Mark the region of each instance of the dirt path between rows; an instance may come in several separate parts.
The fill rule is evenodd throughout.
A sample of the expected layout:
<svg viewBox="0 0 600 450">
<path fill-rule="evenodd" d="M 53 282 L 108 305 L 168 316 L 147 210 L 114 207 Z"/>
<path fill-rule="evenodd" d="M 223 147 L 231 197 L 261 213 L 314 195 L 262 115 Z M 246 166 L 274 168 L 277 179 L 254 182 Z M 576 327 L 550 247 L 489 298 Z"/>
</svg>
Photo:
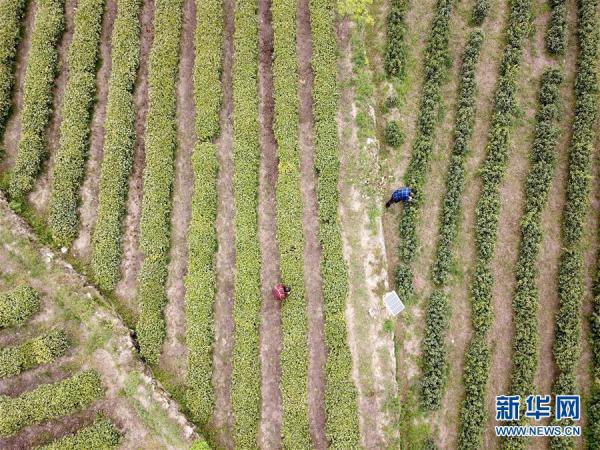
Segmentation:
<svg viewBox="0 0 600 450">
<path fill-rule="evenodd" d="M 102 160 L 105 131 L 104 125 L 108 98 L 109 80 L 112 68 L 111 47 L 113 26 L 117 13 L 117 0 L 107 0 L 105 5 L 104 16 L 102 25 L 100 51 L 101 65 L 96 77 L 96 100 L 95 109 L 91 124 L 90 146 L 86 167 L 85 177 L 81 189 L 81 202 L 79 210 L 80 222 L 79 236 L 75 241 L 72 248 L 73 254 L 88 263 L 91 255 L 91 238 L 97 214 L 100 173 Z"/>
<path fill-rule="evenodd" d="M 499 440 L 494 433 L 495 417 L 495 397 L 509 392 L 511 376 L 514 330 L 512 300 L 515 292 L 515 268 L 518 257 L 520 238 L 520 225 L 525 199 L 524 186 L 530 166 L 530 155 L 535 133 L 534 126 L 538 103 L 541 74 L 554 63 L 545 51 L 545 36 L 550 13 L 546 12 L 534 17 L 535 33 L 530 39 L 526 39 L 518 84 L 517 99 L 521 112 L 512 131 L 506 177 L 500 189 L 501 207 L 500 207 L 496 253 L 492 266 L 495 281 L 492 293 L 492 302 L 494 320 L 488 336 L 492 345 L 492 355 L 489 386 L 486 400 L 488 416 L 485 438 L 485 447 L 491 449 L 498 448 Z M 543 0 L 535 0 L 532 11 L 543 11 Z M 551 283 L 543 272 L 539 279 Z"/>
<path fill-rule="evenodd" d="M 261 249 L 261 292 L 263 300 L 261 307 L 260 353 L 261 363 L 261 418 L 259 442 L 263 449 L 281 449 L 282 407 L 282 396 L 280 387 L 281 375 L 280 357 L 282 346 L 281 305 L 277 302 L 273 301 L 271 287 L 278 283 L 280 278 L 280 258 L 276 235 L 276 190 L 278 167 L 277 145 L 273 131 L 274 111 L 272 63 L 273 53 L 273 36 L 271 0 L 260 0 L 258 8 L 259 20 L 259 60 L 258 65 L 260 141 L 261 149 L 261 157 L 259 177 L 258 235 Z"/>
<path fill-rule="evenodd" d="M 184 0 L 184 9 L 181 48 L 181 54 L 177 92 L 178 147 L 175 159 L 175 178 L 173 188 L 173 208 L 171 218 L 171 247 L 167 283 L 167 297 L 169 301 L 165 308 L 165 316 L 167 333 L 160 359 L 160 365 L 168 371 L 176 382 L 183 382 L 188 369 L 188 355 L 185 339 L 186 322 L 185 315 L 185 292 L 184 279 L 187 273 L 188 259 L 187 235 L 191 217 L 191 207 L 194 184 L 194 177 L 191 160 L 196 140 L 195 125 L 196 116 L 194 98 L 194 82 L 193 77 L 195 57 L 194 38 L 196 27 L 196 6 L 194 0 Z"/>
<path fill-rule="evenodd" d="M 233 414 L 231 398 L 233 340 L 234 330 L 233 307 L 235 258 L 233 176 L 234 172 L 233 157 L 233 81 L 232 76 L 234 57 L 233 37 L 235 24 L 235 0 L 224 0 L 224 40 L 221 83 L 223 91 L 223 103 L 220 116 L 221 134 L 216 142 L 218 154 L 219 169 L 217 187 L 218 200 L 216 225 L 218 246 L 216 258 L 216 267 L 217 275 L 214 317 L 215 323 L 215 338 L 213 352 L 213 384 L 215 399 L 215 410 L 212 422 L 219 445 L 227 449 L 233 449 Z"/>
<path fill-rule="evenodd" d="M 16 159 L 17 149 L 20 133 L 21 112 L 23 107 L 24 85 L 28 56 L 31 46 L 32 35 L 34 26 L 36 10 L 36 1 L 29 1 L 27 7 L 22 28 L 22 37 L 17 49 L 17 55 L 15 63 L 15 79 L 12 96 L 13 95 L 10 115 L 7 121 L 3 137 L 4 156 L 0 160 L 0 172 L 4 172 L 13 167 Z"/>
<path fill-rule="evenodd" d="M 325 378 L 326 350 L 325 342 L 322 281 L 320 276 L 321 248 L 319 240 L 319 221 L 316 188 L 316 176 L 314 166 L 314 137 L 313 92 L 314 75 L 311 64 L 313 48 L 309 0 L 299 0 L 297 19 L 297 49 L 299 62 L 299 142 L 302 198 L 303 204 L 303 229 L 305 242 L 304 253 L 304 277 L 309 329 L 309 355 L 308 392 L 309 421 L 312 443 L 316 449 L 326 449 L 328 445 L 325 430 Z"/>
<path fill-rule="evenodd" d="M 136 297 L 137 277 L 141 265 L 142 255 L 139 246 L 139 230 L 143 189 L 143 172 L 145 164 L 144 136 L 146 119 L 148 108 L 148 70 L 149 56 L 152 45 L 154 33 L 153 21 L 154 17 L 154 0 L 144 0 L 140 16 L 141 34 L 140 61 L 134 95 L 134 105 L 136 113 L 135 122 L 136 141 L 134 151 L 133 169 L 129 181 L 127 208 L 123 238 L 123 255 L 121 263 L 122 278 L 116 287 L 115 291 L 120 301 L 124 304 L 133 312 L 137 313 L 137 301 Z"/>
<path fill-rule="evenodd" d="M 35 181 L 32 191 L 28 195 L 28 200 L 34 207 L 38 213 L 45 215 L 47 208 L 50 195 L 50 176 L 59 145 L 60 133 L 60 124 L 62 120 L 62 115 L 61 113 L 65 87 L 68 79 L 68 56 L 74 30 L 74 19 L 76 4 L 76 0 L 66 0 L 64 12 L 65 14 L 64 21 L 65 29 L 58 46 L 58 54 L 57 75 L 55 79 L 52 94 L 52 114 L 46 132 L 46 153 L 39 175 Z M 17 134 L 17 146 L 19 136 Z"/>
</svg>

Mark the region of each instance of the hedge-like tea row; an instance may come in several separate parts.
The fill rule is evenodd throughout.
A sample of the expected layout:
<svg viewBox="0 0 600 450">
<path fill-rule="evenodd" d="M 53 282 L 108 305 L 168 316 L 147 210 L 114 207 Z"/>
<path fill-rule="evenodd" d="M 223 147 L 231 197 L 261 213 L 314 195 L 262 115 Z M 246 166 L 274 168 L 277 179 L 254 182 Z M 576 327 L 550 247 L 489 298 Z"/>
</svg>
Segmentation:
<svg viewBox="0 0 600 450">
<path fill-rule="evenodd" d="M 559 374 L 553 388 L 554 392 L 560 394 L 577 394 L 576 372 L 580 351 L 579 345 L 580 329 L 580 310 L 584 289 L 583 237 L 589 204 L 589 197 L 591 182 L 591 158 L 596 137 L 596 122 L 598 114 L 598 25 L 598 0 L 578 0 L 578 27 L 577 31 L 579 47 L 575 85 L 575 111 L 569 160 L 569 170 L 567 184 L 567 196 L 563 219 L 563 251 L 561 257 L 558 282 L 559 298 L 559 307 L 556 317 L 556 330 L 554 348 L 554 356 Z M 552 448 L 574 448 L 573 439 L 553 438 Z M 597 404 L 592 403 L 590 409 L 598 408 Z"/>
<path fill-rule="evenodd" d="M 46 152 L 45 145 L 45 130 L 50 118 L 52 102 L 52 90 L 57 67 L 57 45 L 64 26 L 64 8 L 62 0 L 39 0 L 36 5 L 37 8 L 31 46 L 28 56 L 24 87 L 23 108 L 21 114 L 21 133 L 15 165 L 12 170 L 9 187 L 9 192 L 12 198 L 20 199 L 32 189 Z"/>
<path fill-rule="evenodd" d="M 352 378 L 352 360 L 348 345 L 345 309 L 348 289 L 347 278 L 347 268 L 344 261 L 338 214 L 339 146 L 337 130 L 338 97 L 337 72 L 337 45 L 334 30 L 334 15 L 333 4 L 328 0 L 309 0 L 313 45 L 312 67 L 314 71 L 313 98 L 315 162 L 315 167 L 318 175 L 317 192 L 320 225 L 319 236 L 322 248 L 321 273 L 323 288 L 325 327 L 325 336 L 328 353 L 326 364 L 325 406 L 327 419 L 326 432 L 332 449 L 360 448 L 358 417 L 357 394 Z"/>
<path fill-rule="evenodd" d="M 425 53 L 424 70 L 425 77 L 417 122 L 417 135 L 413 144 L 411 158 L 406 172 L 405 181 L 406 185 L 417 190 L 415 201 L 410 207 L 405 208 L 399 224 L 400 242 L 399 250 L 400 262 L 398 266 L 396 283 L 401 297 L 406 298 L 413 294 L 413 280 L 411 264 L 417 252 L 419 244 L 416 229 L 422 198 L 422 191 L 425 184 L 431 155 L 434 145 L 436 122 L 438 109 L 441 102 L 441 87 L 449 62 L 448 50 L 450 15 L 452 8 L 452 2 L 448 0 L 437 0 L 436 7 L 427 46 Z"/>
<path fill-rule="evenodd" d="M 26 4 L 26 0 L 4 0 L 0 5 L 0 136 L 2 136 L 11 106 L 11 99 L 12 89 L 14 82 L 14 64 L 17 52 L 17 48 L 21 38 L 21 20 L 23 19 Z"/>
<path fill-rule="evenodd" d="M 550 4 L 552 8 L 551 16 L 546 36 L 546 48 L 550 53 L 562 55 L 565 51 L 567 40 L 567 5 L 565 0 L 551 0 Z"/>
<path fill-rule="evenodd" d="M 174 159 L 177 145 L 176 106 L 176 93 L 182 20 L 182 0 L 156 0 L 155 5 L 154 30 L 154 40 L 150 55 L 148 79 L 149 85 L 149 103 L 145 135 L 144 191 L 140 227 L 140 247 L 144 257 L 140 271 L 137 297 L 140 309 L 137 330 L 142 356 L 150 363 L 157 364 L 165 335 L 165 321 L 163 315 L 163 308 L 167 302 L 165 289 L 170 246 L 170 221 L 172 204 L 171 195 L 174 173 Z"/>
<path fill-rule="evenodd" d="M 41 303 L 39 294 L 32 288 L 28 286 L 20 286 L 7 293 L 0 295 L 0 329 L 8 327 L 19 326 L 25 323 L 29 318 L 40 310 Z"/>
<path fill-rule="evenodd" d="M 233 89 L 234 111 L 233 138 L 235 222 L 236 270 L 234 292 L 234 312 L 235 328 L 233 360 L 232 401 L 235 420 L 234 439 L 237 448 L 256 448 L 260 417 L 260 401 L 261 378 L 259 358 L 259 326 L 261 301 L 260 284 L 260 251 L 258 237 L 258 195 L 260 150 L 259 141 L 257 81 L 258 53 L 257 0 L 238 0 L 236 4 L 234 41 L 235 59 L 233 70 Z"/>
<path fill-rule="evenodd" d="M 489 0 L 476 0 L 471 17 L 471 21 L 476 25 L 481 25 L 484 21 L 487 16 L 488 12 L 489 12 L 490 4 Z"/>
<path fill-rule="evenodd" d="M 139 21 L 140 0 L 117 0 L 117 14 L 112 32 L 111 49 L 112 64 L 109 84 L 106 115 L 104 125 L 105 131 L 103 153 L 99 186 L 97 217 L 92 239 L 93 252 L 91 262 L 94 281 L 101 289 L 112 290 L 120 278 L 120 265 L 122 254 L 122 224 L 126 211 L 126 204 L 135 140 L 135 114 L 133 100 L 133 93 L 139 62 L 140 34 Z"/>
<path fill-rule="evenodd" d="M 511 4 L 505 47 L 494 99 L 495 103 L 490 132 L 488 137 L 487 156 L 481 171 L 482 189 L 476 210 L 476 239 L 477 261 L 471 292 L 473 338 L 467 350 L 464 373 L 465 398 L 462 405 L 459 447 L 465 449 L 482 448 L 482 434 L 485 427 L 487 414 L 485 396 L 489 372 L 491 350 L 487 341 L 487 335 L 493 319 L 491 302 L 494 277 L 491 268 L 497 237 L 498 218 L 501 201 L 499 191 L 500 185 L 505 175 L 509 149 L 509 135 L 516 108 L 515 101 L 518 74 L 522 57 L 523 44 L 528 33 L 531 14 L 531 0 L 515 0 Z"/>
<path fill-rule="evenodd" d="M 223 34 L 223 8 L 221 0 L 204 0 L 197 2 L 198 12 L 202 3 L 202 13 L 197 16 L 196 41 L 196 55 L 194 77 L 194 89 L 196 109 L 196 132 L 199 141 L 195 148 L 193 156 L 194 190 L 192 201 L 192 216 L 188 234 L 189 264 L 185 281 L 186 291 L 186 341 L 189 352 L 189 367 L 187 375 L 188 388 L 186 392 L 187 405 L 198 422 L 206 425 L 213 410 L 214 400 L 212 384 L 212 347 L 214 339 L 214 325 L 213 310 L 216 287 L 215 256 L 217 248 L 216 224 L 217 201 L 217 173 L 218 169 L 217 148 L 209 141 L 219 133 L 219 116 L 222 94 L 220 77 Z"/>
<path fill-rule="evenodd" d="M 408 8 L 408 0 L 392 0 L 388 16 L 387 29 L 387 45 L 385 53 L 384 66 L 386 74 L 390 77 L 394 77 L 398 79 L 403 79 L 406 75 L 406 68 L 407 48 L 405 40 L 405 36 L 407 31 L 406 18 L 405 18 Z"/>
<path fill-rule="evenodd" d="M 86 407 L 102 396 L 103 390 L 100 377 L 96 371 L 88 370 L 77 374 L 70 378 L 55 383 L 42 385 L 15 398 L 0 395 L 0 436 L 10 436 L 25 427 L 31 425 L 70 414 Z"/>
<path fill-rule="evenodd" d="M 39 450 L 78 450 L 101 449 L 106 450 L 119 447 L 121 439 L 121 435 L 114 425 L 107 418 L 99 417 L 94 423 L 58 440 L 40 448 Z"/>
<path fill-rule="evenodd" d="M 81 0 L 77 6 L 74 21 L 74 32 L 68 59 L 69 73 L 61 112 L 62 118 L 60 126 L 60 142 L 53 169 L 49 207 L 49 226 L 53 237 L 59 245 L 70 245 L 77 235 L 79 222 L 78 212 L 79 190 L 84 174 L 84 167 L 89 145 L 90 123 L 96 88 L 96 75 L 104 4 L 104 0 Z"/>
<path fill-rule="evenodd" d="M 458 103 L 455 122 L 454 141 L 448 172 L 440 226 L 440 237 L 438 243 L 436 258 L 432 268 L 433 278 L 436 288 L 428 301 L 426 326 L 423 344 L 423 378 L 421 388 L 421 402 L 425 408 L 433 410 L 439 408 L 446 384 L 448 372 L 447 352 L 445 338 L 450 312 L 448 296 L 442 290 L 447 281 L 452 259 L 452 254 L 458 230 L 458 224 L 461 208 L 461 198 L 464 187 L 465 173 L 465 158 L 468 153 L 473 130 L 476 109 L 475 100 L 477 89 L 475 76 L 484 34 L 479 29 L 470 34 L 463 53 L 458 96 Z"/>
<path fill-rule="evenodd" d="M 52 330 L 46 334 L 26 342 L 22 345 L 0 349 L 0 378 L 17 375 L 22 372 L 37 366 L 50 363 L 60 356 L 64 355 L 70 344 L 68 338 L 63 330 Z"/>
</svg>

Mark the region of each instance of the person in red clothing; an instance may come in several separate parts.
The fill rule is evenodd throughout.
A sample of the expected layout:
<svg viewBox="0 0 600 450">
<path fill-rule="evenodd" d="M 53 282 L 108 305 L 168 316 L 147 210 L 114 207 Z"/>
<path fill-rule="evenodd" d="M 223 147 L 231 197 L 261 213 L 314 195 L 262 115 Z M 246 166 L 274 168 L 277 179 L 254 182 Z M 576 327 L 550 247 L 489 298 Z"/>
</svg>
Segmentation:
<svg viewBox="0 0 600 450">
<path fill-rule="evenodd" d="M 291 288 L 283 284 L 279 284 L 275 286 L 274 286 L 272 291 L 274 299 L 280 301 L 287 299 L 291 291 Z"/>
</svg>

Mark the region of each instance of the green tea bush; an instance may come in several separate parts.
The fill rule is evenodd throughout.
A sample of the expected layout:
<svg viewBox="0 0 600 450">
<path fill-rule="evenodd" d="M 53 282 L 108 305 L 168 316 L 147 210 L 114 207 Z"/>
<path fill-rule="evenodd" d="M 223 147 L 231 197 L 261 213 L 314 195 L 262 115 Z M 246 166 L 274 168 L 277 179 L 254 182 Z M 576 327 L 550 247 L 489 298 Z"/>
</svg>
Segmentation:
<svg viewBox="0 0 600 450">
<path fill-rule="evenodd" d="M 325 339 L 328 352 L 326 363 L 325 407 L 327 419 L 326 426 L 327 437 L 332 449 L 360 448 L 357 395 L 352 378 L 352 360 L 348 343 L 345 310 L 348 289 L 347 268 L 344 262 L 338 212 L 339 194 L 338 190 L 339 168 L 337 121 L 339 95 L 336 75 L 337 45 L 334 30 L 334 12 L 332 3 L 328 0 L 309 0 L 313 41 L 313 56 L 312 65 L 315 75 L 313 89 L 313 111 L 315 122 L 315 168 L 318 176 L 317 187 L 317 196 L 319 215 L 319 237 L 322 249 L 322 256 L 320 269 L 323 287 Z"/>
<path fill-rule="evenodd" d="M 260 250 L 258 238 L 258 196 L 260 149 L 259 138 L 257 83 L 258 34 L 256 0 L 238 0 L 236 4 L 234 44 L 235 50 L 235 61 L 233 69 L 233 90 L 234 112 L 233 137 L 235 224 L 236 269 L 234 291 L 234 316 L 235 326 L 233 358 L 232 390 L 231 394 L 235 422 L 234 437 L 236 448 L 256 448 L 260 420 L 261 378 L 259 366 L 259 323 L 261 304 L 260 279 Z"/>
<path fill-rule="evenodd" d="M 17 52 L 17 48 L 21 38 L 21 21 L 24 16 L 26 0 L 4 0 L 0 5 L 0 136 L 2 136 L 11 107 L 11 97 L 14 80 L 14 64 Z"/>
<path fill-rule="evenodd" d="M 546 49 L 552 54 L 562 55 L 565 51 L 567 42 L 567 6 L 565 0 L 555 0 L 551 2 L 552 4 L 552 10 L 549 25 L 546 36 Z"/>
<path fill-rule="evenodd" d="M 97 217 L 92 239 L 92 251 L 91 266 L 95 283 L 104 290 L 113 290 L 120 278 L 120 265 L 122 254 L 122 224 L 126 211 L 126 205 L 135 141 L 135 117 L 133 93 L 139 63 L 140 41 L 140 26 L 138 18 L 140 7 L 140 0 L 117 0 L 117 14 L 112 32 L 111 49 L 112 64 L 108 90 L 107 108 L 104 126 L 105 130 L 103 153 L 100 176 Z"/>
<path fill-rule="evenodd" d="M 489 358 L 490 352 L 487 335 L 493 319 L 493 315 L 491 303 L 494 278 L 491 268 L 497 238 L 498 218 L 501 201 L 499 189 L 505 174 L 509 150 L 509 136 L 516 109 L 515 102 L 518 75 L 522 57 L 523 45 L 528 33 L 531 15 L 531 0 L 514 0 L 510 6 L 510 14 L 506 36 L 506 41 L 494 98 L 494 108 L 487 146 L 487 156 L 481 171 L 482 189 L 476 210 L 476 223 L 475 230 L 477 257 L 471 292 L 473 338 L 467 349 L 464 372 L 465 395 L 460 414 L 459 449 L 476 449 L 482 447 L 482 435 L 485 427 L 487 414 L 485 399 L 490 363 Z"/>
<path fill-rule="evenodd" d="M 426 409 L 439 409 L 447 381 L 448 365 L 445 338 L 450 312 L 449 300 L 442 290 L 448 278 L 461 208 L 461 198 L 464 187 L 465 169 L 465 162 L 473 132 L 475 112 L 475 100 L 477 89 L 475 76 L 484 34 L 478 29 L 469 35 L 463 55 L 458 92 L 458 103 L 455 122 L 454 142 L 446 184 L 446 192 L 444 196 L 437 253 L 432 270 L 434 282 L 436 287 L 428 302 L 427 317 L 423 350 L 423 378 L 421 388 L 421 402 Z"/>
<path fill-rule="evenodd" d="M 29 318 L 40 310 L 41 303 L 39 293 L 29 286 L 20 286 L 7 293 L 0 295 L 0 329 L 8 327 L 20 326 L 26 322 Z"/>
<path fill-rule="evenodd" d="M 186 403 L 197 421 L 205 426 L 209 420 L 214 406 L 214 397 L 212 385 L 212 350 L 214 339 L 214 321 L 213 310 L 216 288 L 215 254 L 217 250 L 216 220 L 217 208 L 217 174 L 218 170 L 217 149 L 210 141 L 219 133 L 219 113 L 222 100 L 222 89 L 220 80 L 223 33 L 223 9 L 221 0 L 203 0 L 202 13 L 197 16 L 196 41 L 196 55 L 194 73 L 194 89 L 196 109 L 196 131 L 198 140 L 192 159 L 194 178 L 194 192 L 192 200 L 192 215 L 188 235 L 188 272 L 185 280 L 186 292 L 186 342 L 189 352 L 189 366 L 187 377 Z"/>
<path fill-rule="evenodd" d="M 68 59 L 69 75 L 64 94 L 60 132 L 60 142 L 53 169 L 49 207 L 49 227 L 55 241 L 60 245 L 69 246 L 77 236 L 79 223 L 78 210 L 80 184 L 83 180 L 85 161 L 89 146 L 90 124 L 96 89 L 96 79 L 104 0 L 81 0 L 77 6 L 74 21 L 74 31 Z"/>
<path fill-rule="evenodd" d="M 150 55 L 148 76 L 149 90 L 149 103 L 146 123 L 145 142 L 144 192 L 140 225 L 140 248 L 144 256 L 139 275 L 137 296 L 140 311 L 137 326 L 137 331 L 142 356 L 151 364 L 157 364 L 165 335 L 165 321 L 163 315 L 163 309 L 167 302 L 165 289 L 169 259 L 171 226 L 171 194 L 174 175 L 174 161 L 177 144 L 176 105 L 176 93 L 182 20 L 182 0 L 156 0 L 155 5 L 154 30 L 154 40 Z"/>
<path fill-rule="evenodd" d="M 489 0 L 476 0 L 471 17 L 471 20 L 474 25 L 482 25 L 489 11 L 490 5 Z"/>
<path fill-rule="evenodd" d="M 398 107 L 400 103 L 399 98 L 397 95 L 391 95 L 386 99 L 385 104 L 386 109 L 390 110 Z"/>
<path fill-rule="evenodd" d="M 387 29 L 387 44 L 385 52 L 384 64 L 384 68 L 387 75 L 401 80 L 406 76 L 407 52 L 407 46 L 405 40 L 405 36 L 407 32 L 406 15 L 408 7 L 408 0 L 392 0 L 388 16 Z"/>
<path fill-rule="evenodd" d="M 0 349 L 0 378 L 17 375 L 22 372 L 43 364 L 48 364 L 64 354 L 70 345 L 69 341 L 64 331 L 56 329 L 49 332 L 39 337 L 28 341 L 21 345 L 13 347 L 7 347 Z"/>
<path fill-rule="evenodd" d="M 391 121 L 386 124 L 385 133 L 385 137 L 387 144 L 395 148 L 397 148 L 405 142 L 405 136 L 399 125 L 397 121 Z"/>
<path fill-rule="evenodd" d="M 9 185 L 9 193 L 13 199 L 20 199 L 32 190 L 35 181 L 46 153 L 45 146 L 45 130 L 50 118 L 52 103 L 52 92 L 57 66 L 57 45 L 64 26 L 64 8 L 62 0 L 38 0 L 31 46 L 28 56 L 24 85 L 23 108 L 21 112 L 21 134 L 15 164 L 12 170 Z"/>
<path fill-rule="evenodd" d="M 97 372 L 92 369 L 79 373 L 70 378 L 55 383 L 42 385 L 15 398 L 0 395 L 0 436 L 10 436 L 25 427 L 73 413 L 88 406 L 103 395 L 103 389 L 100 378 Z"/>
<path fill-rule="evenodd" d="M 73 434 L 64 437 L 38 449 L 40 450 L 78 450 L 101 449 L 106 450 L 116 448 L 120 445 L 121 435 L 114 425 L 107 418 L 99 417 L 94 423 L 79 430 Z"/>
</svg>

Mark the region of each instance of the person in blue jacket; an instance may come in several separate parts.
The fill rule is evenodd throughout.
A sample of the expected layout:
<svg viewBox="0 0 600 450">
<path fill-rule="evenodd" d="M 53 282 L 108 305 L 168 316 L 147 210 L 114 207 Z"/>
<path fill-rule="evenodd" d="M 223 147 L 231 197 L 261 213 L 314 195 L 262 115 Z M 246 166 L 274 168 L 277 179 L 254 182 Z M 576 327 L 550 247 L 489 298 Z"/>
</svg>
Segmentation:
<svg viewBox="0 0 600 450">
<path fill-rule="evenodd" d="M 410 204 L 414 201 L 414 197 L 416 194 L 416 190 L 408 187 L 402 187 L 402 188 L 395 190 L 392 195 L 390 199 L 386 204 L 386 208 L 388 208 L 393 204 L 401 202 L 406 204 Z"/>
</svg>

